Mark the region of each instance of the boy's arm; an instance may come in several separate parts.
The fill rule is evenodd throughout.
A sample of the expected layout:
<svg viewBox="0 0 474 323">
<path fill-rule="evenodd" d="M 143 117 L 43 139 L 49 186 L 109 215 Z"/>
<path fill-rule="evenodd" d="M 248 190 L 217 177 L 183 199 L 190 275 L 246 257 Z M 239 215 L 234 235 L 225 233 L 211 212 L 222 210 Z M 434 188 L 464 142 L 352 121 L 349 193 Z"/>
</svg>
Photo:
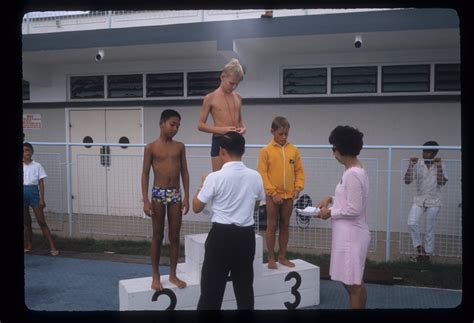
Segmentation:
<svg viewBox="0 0 474 323">
<path fill-rule="evenodd" d="M 210 96 L 206 95 L 203 100 L 203 102 L 200 113 L 198 119 L 198 130 L 209 133 L 213 133 L 212 129 L 211 128 L 207 123 L 207 119 L 210 112 L 211 105 L 210 104 Z"/>
<path fill-rule="evenodd" d="M 44 179 L 42 178 L 40 179 L 39 180 L 39 185 L 38 183 L 39 189 L 39 195 L 40 199 L 39 204 L 40 208 L 45 208 L 46 204 L 45 205 L 44 192 Z"/>
<path fill-rule="evenodd" d="M 301 157 L 298 149 L 297 151 L 295 165 L 295 179 L 294 190 L 298 192 L 298 193 L 302 191 L 304 187 L 304 178 L 305 174 L 304 173 L 304 169 Z"/>
<path fill-rule="evenodd" d="M 236 96 L 237 94 L 239 104 L 238 105 L 238 114 L 237 131 L 238 132 L 243 135 L 244 133 L 245 135 L 246 129 L 243 121 L 242 114 L 242 100 L 240 95 L 236 93 Z"/>
<path fill-rule="evenodd" d="M 260 174 L 262 178 L 264 190 L 266 195 L 270 196 L 274 196 L 276 193 L 276 187 L 272 185 L 269 179 L 268 174 L 268 154 L 263 148 L 260 152 L 259 157 L 257 169 Z"/>
<path fill-rule="evenodd" d="M 150 144 L 149 144 L 145 146 L 144 153 L 142 173 L 141 180 L 142 193 L 142 197 L 144 205 L 143 210 L 146 215 L 151 216 L 151 205 L 148 197 L 149 175 L 152 159 L 151 148 Z"/>
<path fill-rule="evenodd" d="M 185 146 L 186 145 L 182 144 L 181 163 L 181 173 L 183 185 L 184 192 L 183 207 L 183 214 L 187 214 L 189 210 L 189 174 L 188 170 L 187 165 L 185 150 Z"/>
</svg>

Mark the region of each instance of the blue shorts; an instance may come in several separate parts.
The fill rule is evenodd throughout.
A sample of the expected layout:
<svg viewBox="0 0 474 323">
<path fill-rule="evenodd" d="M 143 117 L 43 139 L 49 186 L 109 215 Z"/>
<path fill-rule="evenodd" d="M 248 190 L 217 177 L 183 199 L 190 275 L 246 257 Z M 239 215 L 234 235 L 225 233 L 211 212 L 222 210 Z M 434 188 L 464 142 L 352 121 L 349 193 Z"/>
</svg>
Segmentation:
<svg viewBox="0 0 474 323">
<path fill-rule="evenodd" d="M 24 206 L 26 207 L 30 206 L 33 207 L 37 207 L 39 204 L 40 199 L 39 196 L 39 190 L 37 185 L 24 185 L 23 188 L 23 196 Z"/>
<path fill-rule="evenodd" d="M 211 157 L 215 157 L 219 156 L 220 141 L 222 137 L 222 135 L 213 135 L 212 138 L 211 155 Z"/>
</svg>

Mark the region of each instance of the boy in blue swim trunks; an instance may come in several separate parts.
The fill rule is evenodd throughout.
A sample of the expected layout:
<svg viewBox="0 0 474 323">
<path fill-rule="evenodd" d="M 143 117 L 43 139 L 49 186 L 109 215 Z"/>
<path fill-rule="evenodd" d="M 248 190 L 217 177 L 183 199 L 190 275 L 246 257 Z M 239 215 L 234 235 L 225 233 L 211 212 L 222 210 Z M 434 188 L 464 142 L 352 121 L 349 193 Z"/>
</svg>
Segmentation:
<svg viewBox="0 0 474 323">
<path fill-rule="evenodd" d="M 24 231 L 25 239 L 24 252 L 28 252 L 32 250 L 32 220 L 29 211 L 29 206 L 33 209 L 35 216 L 44 236 L 47 240 L 50 246 L 50 253 L 53 257 L 59 254 L 46 221 L 43 211 L 46 205 L 44 197 L 44 178 L 48 177 L 41 164 L 31 159 L 34 152 L 33 146 L 27 142 L 23 142 L 23 181 L 24 221 Z"/>
<path fill-rule="evenodd" d="M 170 245 L 170 267 L 169 282 L 180 288 L 186 287 L 186 283 L 176 276 L 176 271 L 179 254 L 180 241 L 179 236 L 182 220 L 182 215 L 187 213 L 189 209 L 189 179 L 184 144 L 173 140 L 180 126 L 181 116 L 176 110 L 167 109 L 162 112 L 160 120 L 160 134 L 159 138 L 145 146 L 141 181 L 144 206 L 144 213 L 152 218 L 153 234 L 151 246 L 152 274 L 152 281 L 151 288 L 158 291 L 163 289 L 160 278 L 159 265 L 165 218 L 167 213 Z M 154 176 L 152 192 L 152 201 L 150 202 L 148 195 L 149 178 L 150 168 L 152 168 Z M 183 183 L 184 196 L 180 193 L 180 177 Z"/>
<path fill-rule="evenodd" d="M 244 73 L 241 65 L 237 59 L 233 58 L 230 62 L 225 65 L 220 76 L 220 84 L 218 88 L 204 97 L 202 106 L 198 121 L 198 130 L 208 133 L 212 133 L 212 145 L 211 149 L 212 171 L 216 171 L 221 169 L 223 162 L 219 154 L 219 145 L 221 136 L 229 131 L 235 131 L 243 135 L 246 130 L 242 118 L 241 108 L 242 102 L 241 96 L 235 91 L 239 83 L 242 81 Z M 213 119 L 214 125 L 212 126 L 206 123 L 210 113 Z"/>
</svg>

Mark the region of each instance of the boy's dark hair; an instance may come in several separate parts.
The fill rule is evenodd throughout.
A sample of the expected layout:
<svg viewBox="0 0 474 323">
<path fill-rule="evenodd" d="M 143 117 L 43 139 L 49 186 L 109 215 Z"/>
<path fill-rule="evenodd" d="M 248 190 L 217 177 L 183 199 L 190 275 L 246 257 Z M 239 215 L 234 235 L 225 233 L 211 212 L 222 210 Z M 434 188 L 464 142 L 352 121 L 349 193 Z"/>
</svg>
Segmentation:
<svg viewBox="0 0 474 323">
<path fill-rule="evenodd" d="M 180 115 L 177 111 L 170 109 L 166 109 L 161 113 L 160 122 L 160 123 L 165 122 L 169 119 L 173 117 L 177 117 L 180 121 L 181 120 L 181 116 Z"/>
<path fill-rule="evenodd" d="M 343 156 L 358 156 L 363 146 L 363 133 L 357 129 L 347 125 L 343 126 L 340 125 L 331 131 L 329 138 L 329 143 L 333 145 L 333 149 L 337 150 Z"/>
<path fill-rule="evenodd" d="M 439 146 L 439 144 L 435 141 L 428 141 L 424 143 L 423 146 Z M 422 150 L 428 152 L 432 152 L 436 155 L 437 154 L 439 150 L 437 149 L 433 149 L 429 148 L 431 149 L 424 149 Z"/>
<path fill-rule="evenodd" d="M 230 155 L 240 157 L 244 154 L 245 150 L 245 140 L 243 136 L 237 132 L 233 131 L 229 131 L 222 136 L 220 140 L 220 144 L 219 146 L 225 149 Z"/>
<path fill-rule="evenodd" d="M 273 119 L 271 127 L 272 130 L 277 130 L 283 128 L 290 128 L 290 125 L 288 121 L 285 117 L 279 116 L 278 116 Z"/>
<path fill-rule="evenodd" d="M 34 150 L 32 145 L 28 142 L 24 142 L 23 145 L 23 147 L 27 147 L 28 148 L 34 153 Z"/>
</svg>

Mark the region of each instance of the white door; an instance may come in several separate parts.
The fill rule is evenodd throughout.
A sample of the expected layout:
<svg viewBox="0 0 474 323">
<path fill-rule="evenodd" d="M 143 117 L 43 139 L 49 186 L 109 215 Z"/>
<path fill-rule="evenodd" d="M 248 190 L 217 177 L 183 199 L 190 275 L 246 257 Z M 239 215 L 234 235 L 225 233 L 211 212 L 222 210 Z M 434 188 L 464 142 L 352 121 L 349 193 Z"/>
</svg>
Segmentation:
<svg viewBox="0 0 474 323">
<path fill-rule="evenodd" d="M 105 184 L 106 182 L 106 170 L 104 166 L 104 157 L 100 154 L 102 147 L 98 146 L 72 146 L 71 149 L 73 210 L 74 213 L 92 214 L 106 214 L 106 205 L 107 193 Z M 70 141 L 74 143 L 105 143 L 105 110 L 74 110 L 69 112 L 70 122 Z"/>
<path fill-rule="evenodd" d="M 141 175 L 143 162 L 143 147 L 110 147 L 110 156 L 106 168 L 107 172 L 108 214 L 113 215 L 142 215 Z M 142 143 L 141 115 L 139 110 L 106 110 L 106 143 Z"/>
<path fill-rule="evenodd" d="M 72 163 L 72 178 L 73 212 L 85 214 L 132 215 L 141 214 L 141 190 L 140 181 L 143 151 L 143 147 L 113 147 L 104 145 L 84 147 L 74 145 L 71 150 Z M 126 143 L 137 144 L 142 143 L 142 118 L 140 109 L 89 110 L 70 110 L 70 141 L 81 143 L 85 142 L 102 143 Z"/>
</svg>

